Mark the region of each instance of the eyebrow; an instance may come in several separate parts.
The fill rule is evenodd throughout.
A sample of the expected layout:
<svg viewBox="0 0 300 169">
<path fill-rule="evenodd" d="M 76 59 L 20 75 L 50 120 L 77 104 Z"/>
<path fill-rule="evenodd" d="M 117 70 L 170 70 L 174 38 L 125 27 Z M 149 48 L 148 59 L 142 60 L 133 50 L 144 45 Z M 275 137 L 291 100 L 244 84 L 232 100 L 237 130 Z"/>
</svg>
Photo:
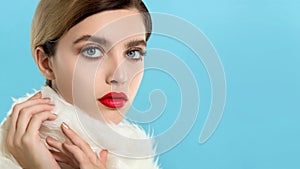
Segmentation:
<svg viewBox="0 0 300 169">
<path fill-rule="evenodd" d="M 94 36 L 88 35 L 84 35 L 74 41 L 73 43 L 74 45 L 81 42 L 82 41 L 90 41 L 95 42 L 99 44 L 104 45 L 104 46 L 109 44 L 109 43 L 106 39 Z M 145 40 L 133 40 L 131 41 L 126 44 L 126 48 L 131 48 L 137 46 L 146 46 L 146 44 L 147 44 Z"/>
<path fill-rule="evenodd" d="M 147 46 L 145 45 L 147 44 L 145 40 L 133 40 L 131 41 L 126 44 L 126 48 L 131 48 L 137 46 L 141 46 L 139 45 L 143 46 Z"/>
<path fill-rule="evenodd" d="M 94 36 L 88 35 L 84 35 L 74 41 L 73 43 L 74 45 L 82 41 L 90 41 L 98 43 L 102 45 L 107 45 L 108 43 L 108 41 L 106 39 Z"/>
</svg>

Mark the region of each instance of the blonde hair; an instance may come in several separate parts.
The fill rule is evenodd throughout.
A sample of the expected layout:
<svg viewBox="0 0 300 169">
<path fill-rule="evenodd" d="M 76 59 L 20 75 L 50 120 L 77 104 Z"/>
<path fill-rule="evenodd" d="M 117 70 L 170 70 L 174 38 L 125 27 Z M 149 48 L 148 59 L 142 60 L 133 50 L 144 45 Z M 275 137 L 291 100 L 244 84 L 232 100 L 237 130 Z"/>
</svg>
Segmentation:
<svg viewBox="0 0 300 169">
<path fill-rule="evenodd" d="M 65 33 L 78 23 L 88 17 L 94 14 L 105 11 L 110 10 L 125 9 L 134 8 L 141 12 L 143 17 L 146 30 L 146 40 L 148 40 L 151 34 L 152 28 L 152 24 L 151 17 L 148 10 L 145 5 L 141 0 L 41 0 L 38 5 L 32 22 L 31 33 L 31 48 L 33 56 L 36 48 L 42 46 L 46 54 L 50 57 L 55 55 L 55 50 L 57 42 Z M 47 80 L 47 84 L 51 87 L 51 82 Z"/>
</svg>

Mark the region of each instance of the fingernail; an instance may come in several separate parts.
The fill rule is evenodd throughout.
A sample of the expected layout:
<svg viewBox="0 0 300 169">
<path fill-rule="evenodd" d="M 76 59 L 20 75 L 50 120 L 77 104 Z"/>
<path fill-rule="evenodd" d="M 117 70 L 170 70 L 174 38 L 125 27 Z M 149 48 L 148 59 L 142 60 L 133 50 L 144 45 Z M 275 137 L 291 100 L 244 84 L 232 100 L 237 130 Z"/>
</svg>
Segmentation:
<svg viewBox="0 0 300 169">
<path fill-rule="evenodd" d="M 69 129 L 69 126 L 64 122 L 63 121 L 62 126 L 63 128 L 68 129 Z"/>
<path fill-rule="evenodd" d="M 48 105 L 54 108 L 55 106 L 55 104 L 50 104 Z"/>
<path fill-rule="evenodd" d="M 49 136 L 47 138 L 46 136 L 46 141 L 49 142 L 53 143 L 53 138 Z"/>
<path fill-rule="evenodd" d="M 45 103 L 50 103 L 51 100 L 46 98 L 42 98 L 42 102 Z"/>
<path fill-rule="evenodd" d="M 41 92 L 39 92 L 35 94 L 34 93 L 33 97 L 41 97 Z"/>
<path fill-rule="evenodd" d="M 49 98 L 43 98 L 44 100 L 48 101 L 52 100 Z"/>
</svg>

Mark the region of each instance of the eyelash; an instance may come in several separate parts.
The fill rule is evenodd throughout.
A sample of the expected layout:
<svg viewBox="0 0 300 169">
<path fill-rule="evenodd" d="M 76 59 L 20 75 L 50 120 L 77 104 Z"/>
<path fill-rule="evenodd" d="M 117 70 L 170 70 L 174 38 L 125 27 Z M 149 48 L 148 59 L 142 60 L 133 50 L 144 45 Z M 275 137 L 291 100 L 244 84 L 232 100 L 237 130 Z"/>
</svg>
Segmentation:
<svg viewBox="0 0 300 169">
<path fill-rule="evenodd" d="M 142 61 L 144 56 L 146 55 L 146 51 L 140 48 L 132 48 L 130 49 L 125 52 L 125 56 L 129 58 L 127 55 L 128 53 L 134 51 L 134 52 L 138 52 L 140 56 L 141 57 L 134 59 L 136 58 L 132 58 L 131 60 L 136 61 Z"/>
<path fill-rule="evenodd" d="M 100 47 L 96 45 L 90 44 L 92 45 L 88 45 L 82 48 L 80 52 L 80 54 L 84 57 L 88 59 L 97 59 L 101 58 L 104 54 L 104 50 Z M 101 53 L 102 54 L 98 57 L 90 57 L 84 54 L 84 52 L 89 51 L 87 50 L 92 50 L 90 49 L 95 49 L 100 51 Z"/>
<path fill-rule="evenodd" d="M 88 59 L 97 59 L 101 58 L 104 54 L 105 53 L 104 49 L 100 47 L 97 45 L 92 44 L 88 44 L 88 45 L 84 47 L 80 50 L 80 54 L 84 57 Z M 126 57 L 133 61 L 142 61 L 144 56 L 146 55 L 146 51 L 141 48 L 132 48 L 128 50 L 124 53 L 125 57 Z M 101 52 L 101 56 L 97 57 L 90 57 L 85 55 L 85 54 L 83 53 L 87 51 L 91 49 L 97 49 Z M 134 51 L 139 53 L 140 57 L 138 58 L 131 58 L 127 56 L 128 53 Z"/>
</svg>

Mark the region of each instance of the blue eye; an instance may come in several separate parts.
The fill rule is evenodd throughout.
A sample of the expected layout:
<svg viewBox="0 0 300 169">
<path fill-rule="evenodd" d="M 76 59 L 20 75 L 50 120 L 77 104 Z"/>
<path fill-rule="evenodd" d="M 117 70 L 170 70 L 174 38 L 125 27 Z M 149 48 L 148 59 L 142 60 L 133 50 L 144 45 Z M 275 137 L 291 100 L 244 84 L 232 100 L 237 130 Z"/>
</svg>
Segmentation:
<svg viewBox="0 0 300 169">
<path fill-rule="evenodd" d="M 126 54 L 126 56 L 134 60 L 138 60 L 142 59 L 142 58 L 145 54 L 145 52 L 143 52 L 140 50 L 129 50 Z"/>
<path fill-rule="evenodd" d="M 88 47 L 84 49 L 81 51 L 81 52 L 83 56 L 90 58 L 98 58 L 102 56 L 103 54 L 101 50 L 102 49 L 100 49 L 97 47 Z"/>
</svg>

